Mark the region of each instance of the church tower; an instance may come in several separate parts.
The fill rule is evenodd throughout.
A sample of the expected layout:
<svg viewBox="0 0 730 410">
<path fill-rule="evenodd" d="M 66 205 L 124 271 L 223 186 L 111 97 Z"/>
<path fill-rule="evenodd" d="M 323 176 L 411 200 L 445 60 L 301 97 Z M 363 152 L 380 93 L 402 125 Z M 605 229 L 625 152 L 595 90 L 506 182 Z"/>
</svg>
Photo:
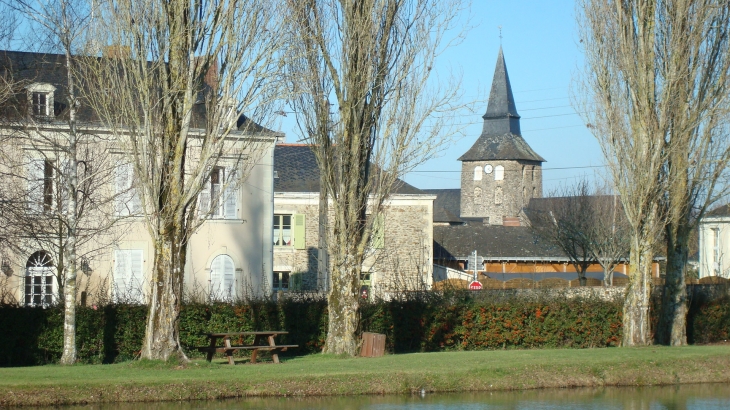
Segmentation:
<svg viewBox="0 0 730 410">
<path fill-rule="evenodd" d="M 520 123 L 510 83 L 502 50 L 500 46 L 486 113 L 483 117 L 484 121 L 482 133 L 472 147 L 458 159 L 462 162 L 461 187 L 461 217 L 485 218 L 485 222 L 494 225 L 515 224 L 523 207 L 527 206 L 530 199 L 542 197 L 542 177 L 541 166 L 545 160 L 533 150 L 521 136 Z"/>
</svg>

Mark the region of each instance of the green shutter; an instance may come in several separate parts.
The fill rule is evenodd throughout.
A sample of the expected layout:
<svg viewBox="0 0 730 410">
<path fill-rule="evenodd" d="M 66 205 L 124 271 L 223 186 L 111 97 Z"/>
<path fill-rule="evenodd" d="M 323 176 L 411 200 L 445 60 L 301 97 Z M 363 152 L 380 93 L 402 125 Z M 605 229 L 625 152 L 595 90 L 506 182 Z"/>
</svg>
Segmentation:
<svg viewBox="0 0 730 410">
<path fill-rule="evenodd" d="M 377 214 L 373 224 L 372 238 L 371 242 L 373 248 L 378 249 L 382 249 L 384 246 L 384 218 L 382 214 Z"/>
<path fill-rule="evenodd" d="M 293 214 L 294 223 L 293 232 L 294 241 L 294 245 L 295 249 L 306 249 L 305 218 L 304 214 Z"/>
</svg>

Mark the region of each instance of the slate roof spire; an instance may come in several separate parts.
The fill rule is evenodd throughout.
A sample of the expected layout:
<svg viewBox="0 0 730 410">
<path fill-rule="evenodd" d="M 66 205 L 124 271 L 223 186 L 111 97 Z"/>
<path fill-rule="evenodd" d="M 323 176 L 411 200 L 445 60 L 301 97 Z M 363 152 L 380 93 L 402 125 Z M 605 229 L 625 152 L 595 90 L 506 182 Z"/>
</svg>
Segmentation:
<svg viewBox="0 0 730 410">
<path fill-rule="evenodd" d="M 490 131 L 501 134 L 506 132 L 510 132 L 514 134 L 520 134 L 519 115 L 517 111 L 511 87 L 502 48 L 500 45 L 499 52 L 495 69 L 488 103 L 487 110 L 482 118 L 485 120 L 484 127 L 484 131 Z"/>
<path fill-rule="evenodd" d="M 458 160 L 463 161 L 506 160 L 525 160 L 542 162 L 546 161 L 534 151 L 521 136 L 520 125 L 520 117 L 517 111 L 503 53 L 502 47 L 500 46 L 486 113 L 482 117 L 484 121 L 482 133 L 473 146 L 463 155 Z"/>
</svg>

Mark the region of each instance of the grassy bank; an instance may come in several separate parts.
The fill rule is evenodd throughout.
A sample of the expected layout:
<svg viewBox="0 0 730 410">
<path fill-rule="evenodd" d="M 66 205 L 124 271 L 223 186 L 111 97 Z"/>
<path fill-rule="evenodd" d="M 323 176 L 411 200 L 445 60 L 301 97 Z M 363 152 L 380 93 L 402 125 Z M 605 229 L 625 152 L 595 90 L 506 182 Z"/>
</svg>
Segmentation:
<svg viewBox="0 0 730 410">
<path fill-rule="evenodd" d="M 110 365 L 46 366 L 19 368 L 0 368 L 0 406 L 25 405 L 48 405 L 103 402 L 211 399 L 232 397 L 286 395 L 329 395 L 411 393 L 423 389 L 436 392 L 521 389 L 559 387 L 624 385 L 652 385 L 709 382 L 730 382 L 730 346 L 692 346 L 680 348 L 653 347 L 636 348 L 472 351 L 392 355 L 371 359 L 357 358 L 351 359 L 314 355 L 289 359 L 280 365 L 266 364 L 229 366 L 218 361 L 211 364 L 198 360 L 186 366 L 173 366 L 162 363 L 134 362 Z"/>
</svg>

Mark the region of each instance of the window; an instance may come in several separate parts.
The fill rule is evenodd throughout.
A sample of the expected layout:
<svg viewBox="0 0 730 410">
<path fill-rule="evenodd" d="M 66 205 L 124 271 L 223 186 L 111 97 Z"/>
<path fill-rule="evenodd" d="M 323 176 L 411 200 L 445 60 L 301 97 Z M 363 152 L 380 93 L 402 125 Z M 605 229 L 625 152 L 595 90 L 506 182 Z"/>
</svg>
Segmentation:
<svg viewBox="0 0 730 410">
<path fill-rule="evenodd" d="M 273 218 L 273 244 L 276 246 L 292 246 L 296 249 L 305 249 L 306 245 L 305 214 L 275 214 Z"/>
<path fill-rule="evenodd" d="M 48 307 L 54 304 L 56 299 L 57 285 L 55 278 L 52 260 L 49 254 L 44 251 L 37 251 L 30 256 L 26 263 L 25 284 L 25 306 L 37 306 Z"/>
<path fill-rule="evenodd" d="M 199 208 L 201 215 L 208 215 L 212 218 L 219 219 L 236 219 L 238 214 L 238 183 L 236 171 L 222 167 L 213 167 L 209 175 L 199 196 Z"/>
<path fill-rule="evenodd" d="M 536 177 L 536 167 L 533 166 L 531 171 L 532 181 L 534 181 Z"/>
<path fill-rule="evenodd" d="M 113 285 L 114 300 L 118 303 L 129 303 L 140 304 L 144 303 L 143 284 L 143 250 L 139 249 L 131 249 L 127 250 L 115 250 L 115 259 Z"/>
<path fill-rule="evenodd" d="M 496 181 L 503 180 L 504 178 L 504 167 L 500 165 L 498 165 L 494 168 L 495 174 L 495 179 Z"/>
<path fill-rule="evenodd" d="M 479 181 L 482 180 L 482 170 L 481 166 L 476 166 L 474 169 L 474 179 L 475 181 Z"/>
<path fill-rule="evenodd" d="M 481 204 L 482 202 L 482 189 L 478 187 L 474 189 L 474 204 Z"/>
<path fill-rule="evenodd" d="M 502 204 L 503 198 L 503 194 L 502 187 L 496 187 L 495 192 L 495 204 L 500 205 L 498 204 Z"/>
<path fill-rule="evenodd" d="M 235 297 L 235 269 L 233 261 L 231 257 L 227 255 L 219 255 L 212 260 L 210 272 L 210 297 L 212 300 L 227 301 L 232 301 Z"/>
<path fill-rule="evenodd" d="M 141 213 L 141 202 L 138 193 L 134 187 L 134 169 L 131 163 L 125 163 L 117 166 L 115 170 L 115 214 L 118 216 L 124 216 L 137 215 Z"/>
<path fill-rule="evenodd" d="M 384 248 L 385 227 L 384 226 L 384 214 L 377 214 L 373 222 L 372 230 L 370 240 L 370 246 L 375 249 L 380 249 Z"/>
<path fill-rule="evenodd" d="M 273 280 L 272 287 L 274 291 L 284 291 L 289 290 L 290 276 L 290 272 L 282 271 L 276 272 L 276 270 L 273 274 Z"/>
<path fill-rule="evenodd" d="M 29 161 L 27 170 L 28 182 L 28 207 L 30 211 L 39 213 L 43 212 L 47 212 L 53 209 L 54 191 L 54 164 L 52 160 L 46 159 L 33 159 Z"/>
<path fill-rule="evenodd" d="M 54 93 L 56 88 L 53 85 L 41 83 L 35 83 L 27 86 L 29 107 L 29 115 L 36 117 L 50 117 L 54 115 Z"/>
</svg>

